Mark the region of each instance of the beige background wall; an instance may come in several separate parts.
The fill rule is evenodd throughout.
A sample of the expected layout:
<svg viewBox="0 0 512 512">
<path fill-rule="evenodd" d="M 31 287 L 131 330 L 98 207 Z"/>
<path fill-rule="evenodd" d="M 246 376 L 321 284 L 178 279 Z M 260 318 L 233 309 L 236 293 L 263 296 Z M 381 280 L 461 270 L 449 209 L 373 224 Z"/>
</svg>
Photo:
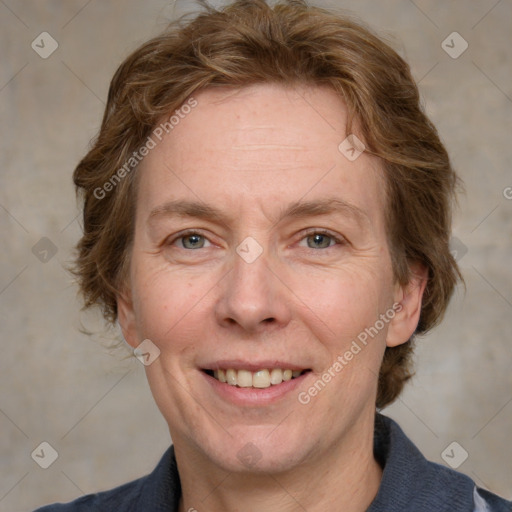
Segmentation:
<svg viewBox="0 0 512 512">
<path fill-rule="evenodd" d="M 163 28 L 173 13 L 172 3 L 162 1 L 2 0 L 0 4 L 0 110 L 1 114 L 0 164 L 0 326 L 2 355 L 0 363 L 0 511 L 26 511 L 55 500 L 69 501 L 83 493 L 109 488 L 150 471 L 170 442 L 167 428 L 152 401 L 141 365 L 121 351 L 108 351 L 99 336 L 91 338 L 78 332 L 82 320 L 94 326 L 95 318 L 81 314 L 75 287 L 64 269 L 80 233 L 70 174 L 99 125 L 111 75 L 126 54 Z M 443 325 L 417 344 L 417 375 L 400 401 L 388 409 L 429 458 L 443 464 L 442 451 L 455 440 L 470 455 L 458 469 L 468 474 L 481 485 L 512 499 L 512 351 L 511 347 L 512 285 L 512 173 L 510 168 L 512 160 L 512 2 L 508 0 L 423 0 L 341 1 L 324 4 L 347 9 L 363 18 L 382 34 L 394 38 L 396 47 L 406 56 L 421 87 L 427 110 L 437 125 L 468 190 L 456 218 L 454 227 L 468 292 L 458 291 Z M 33 450 L 44 440 L 58 451 L 58 459 L 45 471 L 30 458 Z M 459 58 L 451 58 L 440 45 L 455 30 L 470 46 Z M 44 50 L 38 36 L 45 30 L 59 43 L 56 51 L 44 60 L 30 46 L 35 39 L 40 52 L 49 51 L 51 40 L 45 39 Z M 461 49 L 461 40 L 447 39 L 453 53 Z M 453 453 L 457 461 L 463 453 L 458 446 Z M 177 9 L 183 11 L 188 6 L 181 1 Z"/>
</svg>

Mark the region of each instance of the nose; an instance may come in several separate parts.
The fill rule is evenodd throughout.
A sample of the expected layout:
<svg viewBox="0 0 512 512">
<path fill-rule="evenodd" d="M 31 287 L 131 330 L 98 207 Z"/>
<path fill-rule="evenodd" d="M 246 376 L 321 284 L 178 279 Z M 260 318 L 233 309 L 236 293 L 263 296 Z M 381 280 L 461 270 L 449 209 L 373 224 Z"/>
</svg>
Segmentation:
<svg viewBox="0 0 512 512">
<path fill-rule="evenodd" d="M 234 260 L 232 269 L 220 283 L 220 296 L 216 304 L 215 312 L 218 323 L 224 327 L 237 326 L 244 331 L 256 333 L 284 327 L 289 323 L 291 317 L 289 292 L 277 270 L 277 265 L 269 266 L 269 262 L 264 253 L 255 260 L 249 263 L 237 254 L 234 255 Z"/>
</svg>

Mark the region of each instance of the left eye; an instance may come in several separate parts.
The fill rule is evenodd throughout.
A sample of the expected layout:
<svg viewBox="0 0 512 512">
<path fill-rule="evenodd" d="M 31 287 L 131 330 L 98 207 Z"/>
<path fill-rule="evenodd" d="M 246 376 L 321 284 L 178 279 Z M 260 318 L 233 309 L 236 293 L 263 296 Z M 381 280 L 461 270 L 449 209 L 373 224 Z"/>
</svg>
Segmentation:
<svg viewBox="0 0 512 512">
<path fill-rule="evenodd" d="M 191 233 L 189 234 L 183 235 L 176 239 L 175 242 L 178 242 L 181 247 L 185 249 L 200 249 L 205 247 L 209 245 L 210 243 L 205 236 L 197 233 Z"/>
<path fill-rule="evenodd" d="M 299 245 L 303 245 L 302 242 L 306 240 L 307 247 L 315 249 L 322 249 L 330 247 L 335 244 L 340 242 L 337 238 L 330 234 L 326 233 L 319 232 L 310 234 L 304 237 Z"/>
</svg>

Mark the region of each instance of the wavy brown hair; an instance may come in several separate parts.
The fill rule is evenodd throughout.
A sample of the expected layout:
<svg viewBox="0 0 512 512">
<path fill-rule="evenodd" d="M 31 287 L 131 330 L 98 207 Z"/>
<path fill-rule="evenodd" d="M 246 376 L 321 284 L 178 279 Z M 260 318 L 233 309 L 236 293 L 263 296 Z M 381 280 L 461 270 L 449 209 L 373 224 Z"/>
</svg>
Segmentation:
<svg viewBox="0 0 512 512">
<path fill-rule="evenodd" d="M 394 275 L 397 282 L 407 284 L 410 278 L 410 262 L 420 262 L 428 268 L 428 279 L 416 334 L 425 333 L 442 318 L 460 273 L 449 249 L 451 226 L 451 207 L 457 183 L 457 178 L 435 128 L 422 110 L 417 86 L 405 61 L 392 49 L 368 29 L 346 17 L 307 4 L 301 0 L 285 0 L 271 7 L 263 0 L 237 0 L 218 10 L 201 2 L 203 9 L 192 19 L 183 19 L 171 24 L 165 32 L 144 44 L 123 62 L 112 79 L 101 129 L 91 148 L 74 171 L 74 182 L 83 201 L 83 236 L 78 244 L 74 269 L 87 307 L 99 304 L 106 320 L 114 324 L 117 318 L 117 296 L 126 284 L 134 228 L 136 168 L 123 173 L 113 186 L 104 187 L 145 142 L 164 115 L 168 116 L 201 89 L 218 86 L 239 88 L 258 83 L 276 83 L 284 85 L 329 85 L 349 107 L 348 134 L 354 119 L 368 151 L 382 159 L 387 193 L 386 222 Z M 412 339 L 402 345 L 386 349 L 379 376 L 377 407 L 383 407 L 397 398 L 411 374 Z"/>
</svg>

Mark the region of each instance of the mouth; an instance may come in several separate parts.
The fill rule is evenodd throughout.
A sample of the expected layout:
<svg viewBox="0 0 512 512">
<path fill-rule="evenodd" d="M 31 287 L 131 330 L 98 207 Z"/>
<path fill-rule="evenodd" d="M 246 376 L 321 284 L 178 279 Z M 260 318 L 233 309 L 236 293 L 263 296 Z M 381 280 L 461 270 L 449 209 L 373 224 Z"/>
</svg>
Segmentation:
<svg viewBox="0 0 512 512">
<path fill-rule="evenodd" d="M 300 370 L 285 368 L 264 368 L 256 371 L 252 371 L 245 369 L 238 369 L 230 368 L 224 369 L 220 368 L 215 370 L 204 369 L 203 372 L 220 382 L 234 387 L 245 388 L 263 389 L 279 385 L 283 383 L 297 378 L 311 371 L 310 369 L 304 369 Z"/>
</svg>

